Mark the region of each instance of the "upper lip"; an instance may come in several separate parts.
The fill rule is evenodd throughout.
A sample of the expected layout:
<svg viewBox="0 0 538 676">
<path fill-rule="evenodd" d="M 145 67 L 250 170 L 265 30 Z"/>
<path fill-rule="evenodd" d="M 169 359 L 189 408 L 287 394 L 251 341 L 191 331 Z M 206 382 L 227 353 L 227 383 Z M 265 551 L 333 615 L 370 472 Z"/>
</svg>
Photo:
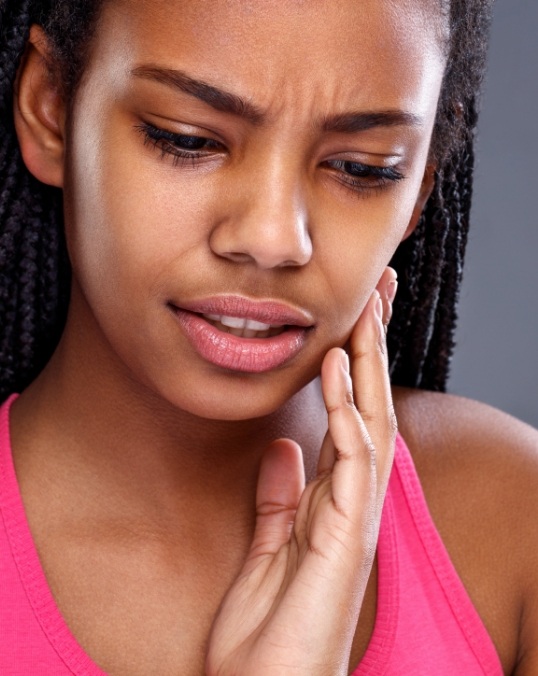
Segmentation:
<svg viewBox="0 0 538 676">
<path fill-rule="evenodd" d="M 251 299 L 238 295 L 219 295 L 189 302 L 173 303 L 176 308 L 199 314 L 211 314 L 249 319 L 272 325 L 294 325 L 302 327 L 311 327 L 315 323 L 310 313 L 279 301 L 273 300 Z"/>
</svg>

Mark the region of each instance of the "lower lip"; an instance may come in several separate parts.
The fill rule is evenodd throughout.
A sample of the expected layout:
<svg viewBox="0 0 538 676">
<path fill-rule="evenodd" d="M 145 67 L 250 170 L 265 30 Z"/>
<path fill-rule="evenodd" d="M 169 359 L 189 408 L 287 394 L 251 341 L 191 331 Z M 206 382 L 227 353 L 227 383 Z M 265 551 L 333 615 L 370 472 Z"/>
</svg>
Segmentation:
<svg viewBox="0 0 538 676">
<path fill-rule="evenodd" d="M 304 345 L 308 329 L 303 327 L 290 327 L 281 334 L 276 336 L 264 338 L 245 338 L 221 331 L 204 319 L 202 316 L 174 307 L 174 312 L 187 337 L 194 348 L 206 361 L 226 369 L 243 372 L 260 373 L 272 370 L 284 364 L 297 355 Z"/>
</svg>

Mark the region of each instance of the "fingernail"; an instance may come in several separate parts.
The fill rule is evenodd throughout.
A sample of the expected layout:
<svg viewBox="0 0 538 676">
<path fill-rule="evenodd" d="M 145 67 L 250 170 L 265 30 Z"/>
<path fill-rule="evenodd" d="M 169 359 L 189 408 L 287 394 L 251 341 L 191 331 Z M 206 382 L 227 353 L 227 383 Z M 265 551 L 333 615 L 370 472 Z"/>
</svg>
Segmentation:
<svg viewBox="0 0 538 676">
<path fill-rule="evenodd" d="M 397 291 L 398 287 L 398 283 L 397 280 L 393 280 L 388 284 L 387 289 L 387 298 L 388 302 L 392 304 L 394 301 Z"/>
<path fill-rule="evenodd" d="M 382 323 L 383 317 L 383 303 L 379 294 L 378 295 L 375 305 L 375 311 L 378 318 Z"/>
<path fill-rule="evenodd" d="M 344 351 L 342 350 L 340 355 L 341 359 L 342 368 L 343 368 L 345 372 L 349 374 L 350 370 L 350 365 L 349 358 L 348 354 Z"/>
</svg>

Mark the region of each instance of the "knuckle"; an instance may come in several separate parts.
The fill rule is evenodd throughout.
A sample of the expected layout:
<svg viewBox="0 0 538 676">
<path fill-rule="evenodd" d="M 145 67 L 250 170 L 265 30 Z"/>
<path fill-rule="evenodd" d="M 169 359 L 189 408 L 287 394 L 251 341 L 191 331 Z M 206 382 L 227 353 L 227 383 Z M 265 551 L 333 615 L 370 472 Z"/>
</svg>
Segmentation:
<svg viewBox="0 0 538 676">
<path fill-rule="evenodd" d="M 367 350 L 363 349 L 364 348 L 360 345 L 352 344 L 350 352 L 350 356 L 351 360 L 360 360 L 367 356 Z"/>
<path fill-rule="evenodd" d="M 393 406 L 391 405 L 388 411 L 388 428 L 391 438 L 396 437 L 398 430 L 398 423 L 395 411 Z"/>
<path fill-rule="evenodd" d="M 361 417 L 365 424 L 367 426 L 371 425 L 376 422 L 377 418 L 374 414 L 371 413 L 367 410 L 361 410 L 360 413 Z"/>
<path fill-rule="evenodd" d="M 379 335 L 378 339 L 376 342 L 376 353 L 382 358 L 383 362 L 387 356 L 386 333 L 384 330 L 383 333 Z"/>
<path fill-rule="evenodd" d="M 348 460 L 352 458 L 354 454 L 348 451 L 343 448 L 337 446 L 336 448 L 335 446 L 335 457 L 337 461 L 342 460 Z"/>
<path fill-rule="evenodd" d="M 352 361 L 363 359 L 373 354 L 379 356 L 384 362 L 387 357 L 386 332 L 384 329 L 378 336 L 374 343 L 374 347 L 368 349 L 364 346 L 360 345 L 352 345 L 350 352 L 350 357 Z"/>
<path fill-rule="evenodd" d="M 349 390 L 346 390 L 344 401 L 344 405 L 354 410 L 355 410 L 355 403 L 353 394 L 352 390 L 348 389 Z"/>
<path fill-rule="evenodd" d="M 293 505 L 288 505 L 276 502 L 271 502 L 267 501 L 262 503 L 257 506 L 257 516 L 273 516 L 277 514 L 288 513 L 292 513 L 292 514 L 296 511 L 296 507 Z"/>
<path fill-rule="evenodd" d="M 367 432 L 364 432 L 362 436 L 362 442 L 364 447 L 366 451 L 375 462 L 376 456 L 376 449 L 374 444 Z"/>
<path fill-rule="evenodd" d="M 335 403 L 326 403 L 326 409 L 329 414 L 333 413 L 339 410 L 347 411 L 350 410 L 354 413 L 356 413 L 356 408 L 354 400 L 353 392 L 350 390 L 346 390 L 344 397 L 339 401 Z"/>
</svg>

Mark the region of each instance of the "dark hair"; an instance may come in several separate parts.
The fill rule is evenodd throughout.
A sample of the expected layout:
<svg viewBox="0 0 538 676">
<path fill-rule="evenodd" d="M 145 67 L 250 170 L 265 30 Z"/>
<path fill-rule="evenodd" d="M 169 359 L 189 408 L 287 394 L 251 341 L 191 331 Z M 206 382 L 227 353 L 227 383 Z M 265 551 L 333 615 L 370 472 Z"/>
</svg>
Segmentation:
<svg viewBox="0 0 538 676">
<path fill-rule="evenodd" d="M 64 326 L 69 296 L 70 272 L 63 232 L 62 192 L 42 184 L 29 173 L 22 160 L 14 127 L 12 111 L 15 78 L 33 22 L 41 25 L 49 36 L 67 95 L 72 95 L 80 79 L 103 0 L 0 0 L 0 234 L 0 401 L 11 392 L 20 391 L 35 378 L 52 354 Z M 438 390 L 445 388 L 454 341 L 457 302 L 470 215 L 477 104 L 485 66 L 491 0 L 435 0 L 443 10 L 449 28 L 446 46 L 447 62 L 430 152 L 437 163 L 435 186 L 416 230 L 396 251 L 392 263 L 398 272 L 400 284 L 388 338 L 392 379 L 395 384 Z"/>
</svg>

